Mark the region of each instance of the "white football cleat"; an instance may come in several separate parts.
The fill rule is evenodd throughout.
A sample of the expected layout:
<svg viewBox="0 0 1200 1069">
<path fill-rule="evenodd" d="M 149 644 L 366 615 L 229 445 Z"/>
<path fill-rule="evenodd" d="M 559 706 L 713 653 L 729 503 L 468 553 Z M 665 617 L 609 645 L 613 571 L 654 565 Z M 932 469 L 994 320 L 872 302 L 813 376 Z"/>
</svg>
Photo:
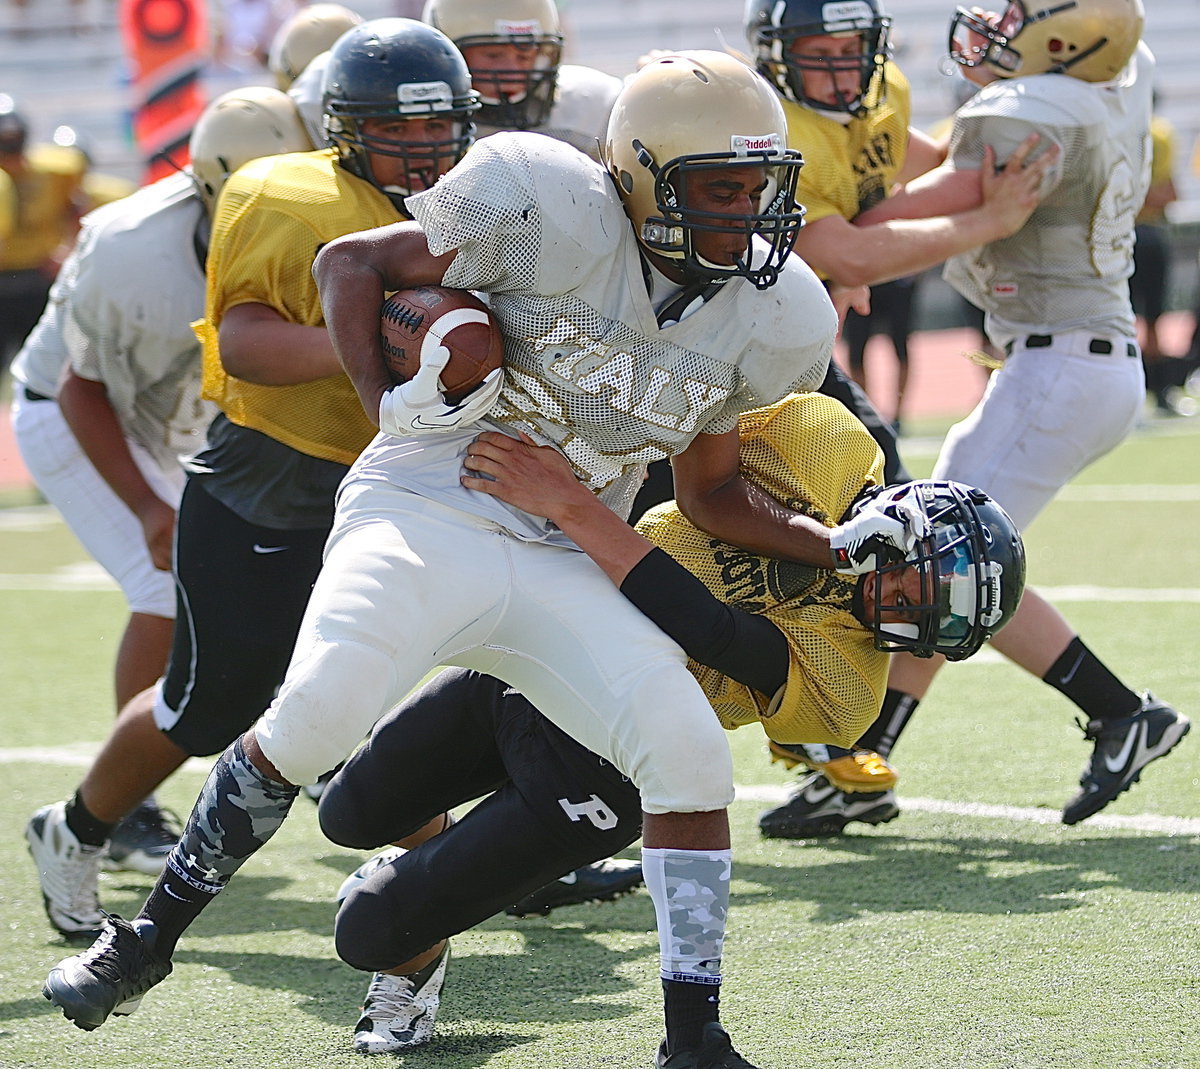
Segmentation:
<svg viewBox="0 0 1200 1069">
<path fill-rule="evenodd" d="M 450 953 L 448 940 L 440 955 L 418 973 L 406 977 L 376 972 L 371 982 L 362 1009 L 362 1015 L 355 1027 L 353 1044 L 356 1051 L 363 1054 L 372 1054 L 400 1052 L 427 1042 L 431 1039 Z"/>
<path fill-rule="evenodd" d="M 103 847 L 85 845 L 72 833 L 65 820 L 65 801 L 41 807 L 28 821 L 25 834 L 38 874 L 46 913 L 53 927 L 67 937 L 96 937 L 105 924 L 98 900 L 98 878 L 105 851 Z"/>
</svg>

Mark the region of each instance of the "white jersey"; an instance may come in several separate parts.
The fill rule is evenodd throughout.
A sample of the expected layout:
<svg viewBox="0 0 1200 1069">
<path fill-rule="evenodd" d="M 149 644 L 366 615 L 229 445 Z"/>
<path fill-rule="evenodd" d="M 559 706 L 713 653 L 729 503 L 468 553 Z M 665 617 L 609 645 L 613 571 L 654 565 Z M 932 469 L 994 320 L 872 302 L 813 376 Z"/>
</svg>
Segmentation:
<svg viewBox="0 0 1200 1069">
<path fill-rule="evenodd" d="M 407 201 L 435 256 L 458 250 L 443 279 L 446 286 L 485 291 L 506 337 L 504 390 L 484 424 L 511 434 L 521 431 L 563 450 L 581 479 L 614 511 L 626 517 L 648 463 L 681 453 L 699 433 L 719 434 L 735 429 L 739 413 L 819 386 L 828 367 L 837 316 L 821 283 L 799 257 L 789 257 L 774 287 L 758 292 L 747 279 L 733 278 L 701 307 L 675 324 L 660 328 L 648 295 L 638 243 L 610 179 L 602 168 L 557 140 L 527 132 L 494 135 L 476 144 L 462 163 L 430 189 Z M 383 479 L 492 520 L 523 538 L 556 537 L 546 524 L 487 495 L 463 489 L 458 482 L 462 452 L 481 427 L 476 424 L 451 433 L 406 439 L 380 434 L 359 459 L 351 477 Z"/>
<path fill-rule="evenodd" d="M 200 348 L 190 324 L 204 315 L 205 274 L 196 249 L 196 232 L 204 217 L 203 205 L 188 175 L 177 173 L 86 215 L 75 247 L 62 266 L 43 316 L 25 343 L 13 375 L 35 391 L 54 396 L 63 365 L 68 361 L 79 376 L 103 383 L 126 437 L 144 447 L 160 465 L 173 467 L 179 454 L 196 449 L 216 408 L 200 399 Z"/>
<path fill-rule="evenodd" d="M 1132 267 L 1134 217 L 1143 202 L 1149 183 L 1151 155 L 1149 135 L 1154 58 L 1143 44 L 1119 79 L 1108 83 L 1088 83 L 1065 75 L 1049 74 L 992 82 L 956 112 L 950 151 L 956 166 L 979 169 L 985 145 L 993 146 L 1001 163 L 1032 130 L 1062 149 L 1051 190 L 1018 233 L 948 260 L 943 275 L 956 289 L 988 314 L 988 335 L 998 346 L 1023 335 L 1085 330 L 1101 336 L 1131 336 L 1135 330 L 1127 283 Z"/>
<path fill-rule="evenodd" d="M 566 64 L 559 67 L 554 98 L 548 118 L 535 131 L 569 144 L 598 161 L 598 144 L 604 139 L 612 106 L 623 85 L 621 80 L 590 67 Z M 500 128 L 479 123 L 476 136 L 481 137 L 498 132 Z"/>
</svg>

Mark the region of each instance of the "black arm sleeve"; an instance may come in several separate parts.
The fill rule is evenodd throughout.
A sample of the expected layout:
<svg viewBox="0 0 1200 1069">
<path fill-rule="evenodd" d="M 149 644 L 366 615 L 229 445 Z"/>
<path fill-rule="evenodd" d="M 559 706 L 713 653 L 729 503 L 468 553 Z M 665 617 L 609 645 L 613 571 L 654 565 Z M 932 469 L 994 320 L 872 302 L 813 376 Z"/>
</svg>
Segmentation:
<svg viewBox="0 0 1200 1069">
<path fill-rule="evenodd" d="M 787 680 L 790 652 L 785 634 L 768 619 L 727 605 L 716 599 L 702 582 L 660 548 L 655 548 L 631 570 L 620 587 L 621 593 L 684 649 L 688 656 L 766 695 L 773 695 Z"/>
</svg>

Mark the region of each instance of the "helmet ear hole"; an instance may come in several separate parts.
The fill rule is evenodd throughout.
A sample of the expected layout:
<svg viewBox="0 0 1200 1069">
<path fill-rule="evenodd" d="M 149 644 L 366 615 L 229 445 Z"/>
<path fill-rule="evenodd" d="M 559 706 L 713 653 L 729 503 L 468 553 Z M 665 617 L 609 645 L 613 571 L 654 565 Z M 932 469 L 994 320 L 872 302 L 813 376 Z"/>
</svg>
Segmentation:
<svg viewBox="0 0 1200 1069">
<path fill-rule="evenodd" d="M 618 182 L 625 195 L 631 195 L 634 189 L 634 181 L 633 176 L 629 171 L 621 169 L 618 174 Z"/>
</svg>

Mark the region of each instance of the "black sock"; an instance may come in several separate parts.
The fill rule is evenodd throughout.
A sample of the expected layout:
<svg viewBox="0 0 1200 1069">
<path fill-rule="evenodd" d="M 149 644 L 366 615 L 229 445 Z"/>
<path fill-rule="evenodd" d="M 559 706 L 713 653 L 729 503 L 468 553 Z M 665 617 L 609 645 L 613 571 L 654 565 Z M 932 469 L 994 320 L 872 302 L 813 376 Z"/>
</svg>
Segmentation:
<svg viewBox="0 0 1200 1069">
<path fill-rule="evenodd" d="M 701 1030 L 707 1022 L 719 1020 L 719 1005 L 720 985 L 716 984 L 662 980 L 663 987 L 668 1056 L 680 1050 L 697 1050 L 701 1044 Z"/>
<path fill-rule="evenodd" d="M 154 950 L 159 957 L 170 958 L 182 934 L 216 896 L 200 890 L 184 880 L 168 866 L 158 878 L 137 918 L 152 921 L 156 931 Z"/>
<path fill-rule="evenodd" d="M 65 805 L 65 821 L 70 830 L 82 844 L 92 846 L 103 846 L 108 840 L 115 824 L 102 821 L 95 817 L 86 806 L 77 790 L 73 796 Z"/>
<path fill-rule="evenodd" d="M 889 756 L 901 733 L 915 712 L 920 700 L 900 690 L 888 688 L 885 693 L 880 714 L 858 741 L 859 747 L 875 751 L 885 758 Z"/>
<path fill-rule="evenodd" d="M 1120 719 L 1136 712 L 1141 707 L 1141 697 L 1126 687 L 1076 636 L 1047 672 L 1043 679 L 1079 707 L 1092 720 L 1104 721 Z"/>
</svg>

